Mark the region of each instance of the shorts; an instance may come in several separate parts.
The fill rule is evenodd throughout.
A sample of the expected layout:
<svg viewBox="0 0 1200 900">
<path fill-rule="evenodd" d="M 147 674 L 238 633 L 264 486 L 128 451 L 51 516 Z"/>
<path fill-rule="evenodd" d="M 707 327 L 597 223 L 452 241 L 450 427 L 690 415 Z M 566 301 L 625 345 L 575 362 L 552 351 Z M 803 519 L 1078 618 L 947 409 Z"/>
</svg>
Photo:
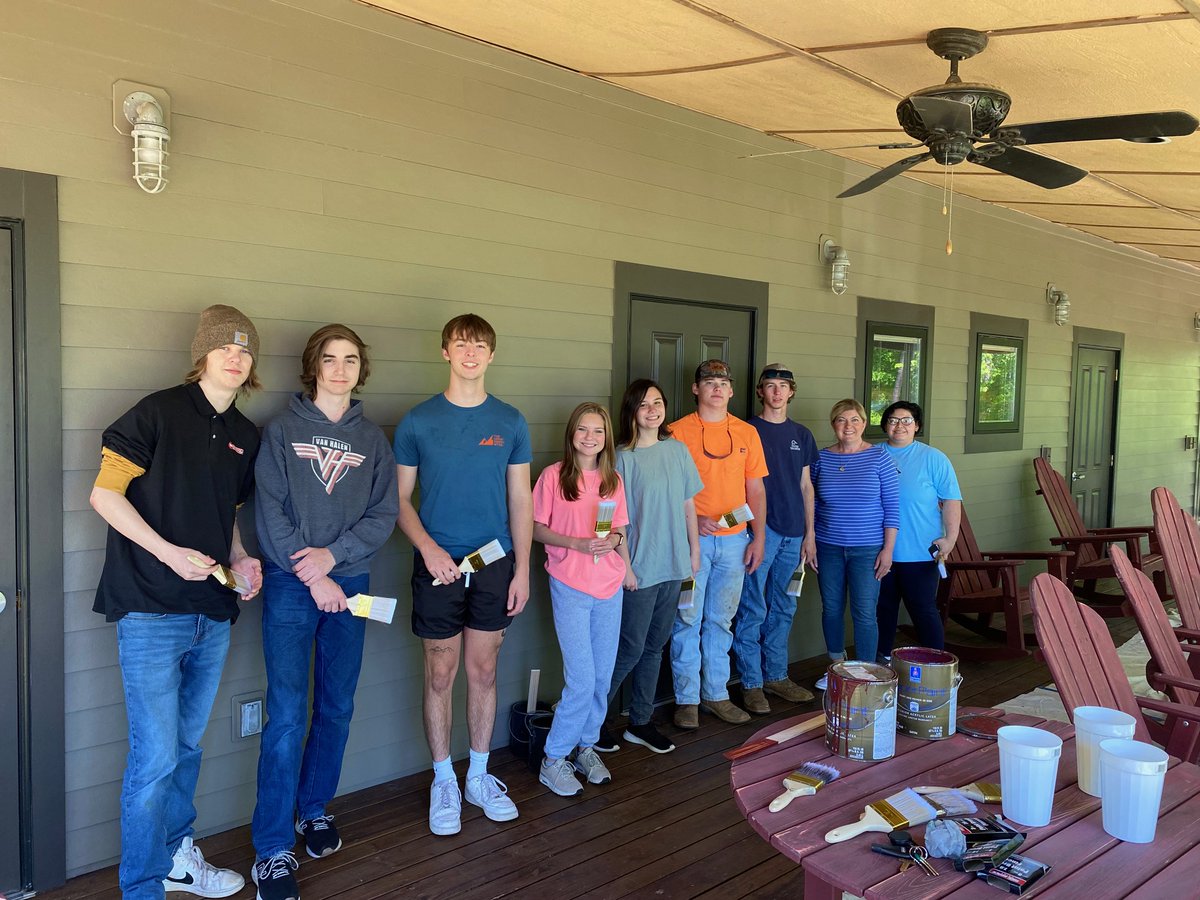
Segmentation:
<svg viewBox="0 0 1200 900">
<path fill-rule="evenodd" d="M 413 573 L 411 581 L 413 633 L 419 638 L 437 640 L 455 637 L 465 628 L 487 632 L 502 631 L 511 624 L 513 617 L 507 614 L 508 592 L 514 573 L 515 555 L 511 550 L 506 556 L 470 576 L 468 588 L 466 575 L 450 584 L 435 586 L 419 552 L 414 553 Z"/>
</svg>

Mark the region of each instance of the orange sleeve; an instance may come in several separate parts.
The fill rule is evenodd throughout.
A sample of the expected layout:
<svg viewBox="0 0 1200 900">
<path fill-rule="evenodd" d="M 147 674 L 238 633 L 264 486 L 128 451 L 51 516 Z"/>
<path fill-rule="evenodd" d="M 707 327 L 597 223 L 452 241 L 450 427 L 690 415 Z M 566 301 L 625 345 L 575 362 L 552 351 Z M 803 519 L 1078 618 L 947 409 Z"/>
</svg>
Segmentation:
<svg viewBox="0 0 1200 900">
<path fill-rule="evenodd" d="M 95 486 L 124 495 L 129 485 L 133 479 L 144 474 L 146 470 L 108 448 L 102 448 L 102 460 L 100 470 L 95 482 Z"/>
</svg>

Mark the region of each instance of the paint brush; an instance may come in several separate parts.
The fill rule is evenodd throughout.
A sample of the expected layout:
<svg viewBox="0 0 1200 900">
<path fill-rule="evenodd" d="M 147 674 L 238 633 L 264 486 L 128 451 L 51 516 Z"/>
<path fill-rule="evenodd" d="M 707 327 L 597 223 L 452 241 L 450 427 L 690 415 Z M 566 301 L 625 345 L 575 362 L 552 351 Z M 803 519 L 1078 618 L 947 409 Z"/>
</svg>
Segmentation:
<svg viewBox="0 0 1200 900">
<path fill-rule="evenodd" d="M 347 599 L 348 608 L 352 615 L 377 621 L 391 625 L 397 603 L 396 598 L 380 597 L 359 593 Z"/>
<path fill-rule="evenodd" d="M 931 803 L 911 789 L 907 788 L 884 799 L 868 804 L 863 815 L 857 822 L 841 826 L 828 832 L 824 838 L 828 843 L 838 843 L 867 832 L 887 832 L 925 823 L 937 817 L 938 809 Z"/>
<path fill-rule="evenodd" d="M 498 540 L 494 540 L 472 553 L 467 555 L 459 565 L 459 571 L 466 575 L 469 583 L 469 576 L 481 570 L 486 566 L 504 557 L 505 553 Z M 433 585 L 438 586 L 444 583 L 439 579 L 434 579 Z"/>
<path fill-rule="evenodd" d="M 770 812 L 781 812 L 795 797 L 814 795 L 822 786 L 840 777 L 841 771 L 831 766 L 809 761 L 788 775 L 783 780 L 784 791 L 771 802 L 768 808 Z"/>
<path fill-rule="evenodd" d="M 601 500 L 598 506 L 597 515 L 594 532 L 597 538 L 604 538 L 611 532 L 616 506 L 616 500 Z M 599 556 L 594 553 L 593 558 L 594 565 L 598 563 Z"/>
<path fill-rule="evenodd" d="M 788 596 L 797 597 L 801 596 L 806 570 L 805 564 L 801 562 L 799 567 L 792 574 L 785 592 Z"/>
<path fill-rule="evenodd" d="M 743 505 L 729 512 L 717 517 L 718 521 L 728 528 L 754 520 L 754 515 L 747 503 Z"/>
<path fill-rule="evenodd" d="M 793 738 L 817 729 L 823 729 L 826 724 L 826 715 L 822 713 L 806 721 L 766 736 L 758 740 L 724 752 L 724 758 L 734 761 L 775 746 Z"/>
<path fill-rule="evenodd" d="M 243 595 L 251 593 L 251 583 L 246 576 L 226 566 L 217 563 L 210 575 L 223 585 L 232 589 L 238 593 Z M 200 568 L 209 568 L 201 559 L 193 555 L 188 555 L 187 560 Z"/>
<path fill-rule="evenodd" d="M 1000 803 L 1002 798 L 1001 788 L 999 784 L 987 782 L 974 782 L 970 784 L 956 788 L 951 788 L 935 786 L 917 786 L 912 789 L 920 794 L 925 795 L 948 791 L 955 791 L 974 801 L 982 803 Z"/>
</svg>

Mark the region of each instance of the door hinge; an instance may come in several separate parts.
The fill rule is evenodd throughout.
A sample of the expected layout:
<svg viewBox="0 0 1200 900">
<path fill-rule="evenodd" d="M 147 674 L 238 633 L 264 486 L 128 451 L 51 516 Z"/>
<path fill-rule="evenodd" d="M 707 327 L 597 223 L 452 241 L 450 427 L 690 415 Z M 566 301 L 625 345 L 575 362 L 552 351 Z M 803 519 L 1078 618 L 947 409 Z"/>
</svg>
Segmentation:
<svg viewBox="0 0 1200 900">
<path fill-rule="evenodd" d="M 1110 467 L 1115 467 L 1115 454 L 1110 454 Z"/>
<path fill-rule="evenodd" d="M 1113 378 L 1114 384 L 1119 382 L 1119 369 L 1114 369 L 1113 374 Z"/>
<path fill-rule="evenodd" d="M 19 588 L 16 592 L 15 603 L 16 601 L 16 611 L 20 612 L 22 608 L 22 593 Z"/>
</svg>

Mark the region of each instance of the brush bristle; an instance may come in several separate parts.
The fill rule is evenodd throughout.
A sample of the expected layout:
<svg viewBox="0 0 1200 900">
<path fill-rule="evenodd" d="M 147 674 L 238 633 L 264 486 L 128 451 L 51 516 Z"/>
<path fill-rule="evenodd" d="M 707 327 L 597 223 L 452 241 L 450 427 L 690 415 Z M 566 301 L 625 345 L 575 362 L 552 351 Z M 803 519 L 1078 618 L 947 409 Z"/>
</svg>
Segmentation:
<svg viewBox="0 0 1200 900">
<path fill-rule="evenodd" d="M 824 783 L 827 784 L 840 777 L 841 771 L 831 766 L 814 762 L 808 762 L 799 767 L 796 771 L 797 774 L 810 778 L 818 779 Z"/>
<path fill-rule="evenodd" d="M 929 794 L 924 798 L 944 815 L 949 816 L 956 816 L 976 813 L 978 808 L 975 802 L 958 790 L 953 789 Z"/>
<path fill-rule="evenodd" d="M 893 828 L 901 828 L 911 825 L 922 824 L 935 818 L 939 810 L 910 788 L 906 789 L 883 800 L 870 804 Z"/>
</svg>

